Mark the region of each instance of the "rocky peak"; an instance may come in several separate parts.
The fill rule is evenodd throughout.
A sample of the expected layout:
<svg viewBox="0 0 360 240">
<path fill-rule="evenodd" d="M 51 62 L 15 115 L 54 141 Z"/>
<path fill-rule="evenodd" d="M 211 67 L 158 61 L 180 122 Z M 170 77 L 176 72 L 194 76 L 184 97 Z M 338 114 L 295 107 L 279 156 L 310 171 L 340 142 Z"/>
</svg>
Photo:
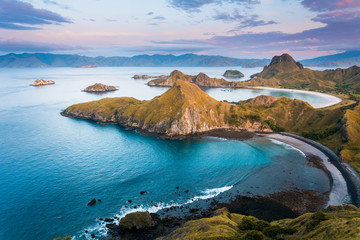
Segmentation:
<svg viewBox="0 0 360 240">
<path fill-rule="evenodd" d="M 175 70 L 171 72 L 170 77 L 176 79 L 180 79 L 185 77 L 185 74 L 178 70 Z"/>
<path fill-rule="evenodd" d="M 274 66 L 280 64 L 280 63 L 284 63 L 288 64 L 295 65 L 299 68 L 297 69 L 302 69 L 304 68 L 302 64 L 300 62 L 296 62 L 290 55 L 285 53 L 280 56 L 275 56 L 273 57 L 271 62 L 268 67 Z"/>
</svg>

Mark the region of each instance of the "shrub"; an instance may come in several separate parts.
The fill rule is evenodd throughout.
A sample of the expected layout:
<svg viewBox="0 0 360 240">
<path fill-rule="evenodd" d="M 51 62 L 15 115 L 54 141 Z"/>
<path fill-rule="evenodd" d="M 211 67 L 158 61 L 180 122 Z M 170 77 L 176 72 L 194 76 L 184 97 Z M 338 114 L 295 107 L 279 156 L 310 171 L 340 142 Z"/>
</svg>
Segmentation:
<svg viewBox="0 0 360 240">
<path fill-rule="evenodd" d="M 267 222 L 262 220 L 256 220 L 249 218 L 244 218 L 241 222 L 238 227 L 241 230 L 253 230 L 262 231 L 266 228 L 270 226 L 271 225 Z"/>
<path fill-rule="evenodd" d="M 323 221 L 327 220 L 329 218 L 322 212 L 315 212 L 311 217 L 310 221 L 306 223 L 306 231 L 310 231 L 312 230 Z"/>
<path fill-rule="evenodd" d="M 274 239 L 279 235 L 291 235 L 297 232 L 297 230 L 292 228 L 284 228 L 277 225 L 273 226 L 270 226 L 264 229 L 263 232 L 265 235 L 266 236 L 270 238 L 274 238 Z"/>
<path fill-rule="evenodd" d="M 252 230 L 248 232 L 240 239 L 243 240 L 263 240 L 265 238 L 262 232 L 254 230 Z"/>
</svg>

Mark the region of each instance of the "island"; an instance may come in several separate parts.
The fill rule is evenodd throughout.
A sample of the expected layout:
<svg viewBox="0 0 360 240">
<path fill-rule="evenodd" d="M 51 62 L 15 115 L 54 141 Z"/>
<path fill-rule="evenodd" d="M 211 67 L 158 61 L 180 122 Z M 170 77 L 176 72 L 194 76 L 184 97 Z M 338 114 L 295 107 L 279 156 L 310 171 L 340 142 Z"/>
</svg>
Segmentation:
<svg viewBox="0 0 360 240">
<path fill-rule="evenodd" d="M 175 69 L 167 79 L 157 79 L 149 82 L 149 86 L 167 86 L 171 87 L 165 93 L 150 100 L 140 100 L 130 97 L 108 98 L 69 106 L 60 114 L 64 116 L 94 121 L 103 124 L 115 124 L 127 128 L 134 129 L 143 134 L 156 136 L 169 139 L 210 136 L 241 140 L 253 137 L 264 137 L 281 141 L 294 146 L 304 152 L 309 163 L 323 171 L 328 175 L 330 182 L 335 181 L 333 176 L 324 164 L 328 160 L 337 168 L 345 180 L 353 204 L 360 205 L 360 183 L 358 175 L 353 169 L 360 173 L 360 108 L 357 102 L 350 99 L 329 107 L 316 109 L 306 102 L 285 97 L 260 96 L 233 104 L 215 100 L 199 87 L 204 86 L 218 86 L 222 84 L 234 83 L 211 78 L 203 73 L 194 76 L 186 75 Z M 215 199 L 198 201 L 186 206 L 173 207 L 154 213 L 142 212 L 130 213 L 118 222 L 109 220 L 105 224 L 111 234 L 132 239 L 154 239 L 158 237 L 162 239 L 203 239 L 207 236 L 215 236 L 221 239 L 297 239 L 316 237 L 323 239 L 329 234 L 335 239 L 350 239 L 360 237 L 353 229 L 360 227 L 360 222 L 355 220 L 360 216 L 360 210 L 352 205 L 325 207 L 331 193 L 306 190 L 293 189 L 288 191 L 262 196 L 249 197 L 237 196 L 228 203 L 221 202 L 222 195 Z M 264 86 L 283 87 L 287 76 L 289 85 L 297 84 L 296 79 L 302 72 L 304 81 L 314 85 L 318 81 L 318 92 L 328 87 L 320 82 L 325 80 L 324 76 L 330 77 L 328 82 L 344 81 L 358 83 L 357 67 L 341 70 L 314 71 L 305 69 L 288 55 L 274 57 L 270 65 L 250 80 L 235 86 Z M 320 151 L 326 158 L 311 155 L 312 149 Z M 190 214 L 179 218 L 177 213 L 184 210 Z M 207 210 L 198 208 L 203 204 L 211 205 Z M 335 84 L 330 84 L 335 89 L 343 87 Z M 245 212 L 251 216 L 246 216 L 237 212 Z M 319 231 L 326 226 L 327 232 Z M 349 89 L 348 94 L 357 92 Z M 296 140 L 302 144 L 296 145 Z M 350 97 L 344 94 L 344 98 Z"/>
<path fill-rule="evenodd" d="M 226 87 L 224 88 L 233 87 L 237 87 L 237 82 L 233 81 L 233 82 L 226 81 L 225 79 L 211 78 L 207 75 L 203 73 L 199 73 L 198 75 L 194 76 L 185 74 L 180 71 L 176 70 L 174 70 L 167 78 L 155 79 L 148 82 L 149 87 L 150 86 L 163 86 L 170 87 L 174 85 L 177 80 L 181 80 L 195 84 L 200 87 Z"/>
<path fill-rule="evenodd" d="M 83 65 L 74 67 L 72 68 L 94 68 L 97 66 L 94 64 L 87 64 Z"/>
<path fill-rule="evenodd" d="M 89 86 L 83 90 L 84 92 L 97 93 L 102 93 L 112 91 L 116 91 L 117 89 L 116 87 L 112 86 L 108 86 L 100 83 L 96 83 L 96 84 Z"/>
<path fill-rule="evenodd" d="M 241 72 L 237 70 L 226 70 L 226 71 L 223 75 L 224 77 L 231 78 L 243 78 L 244 76 L 245 75 Z"/>
<path fill-rule="evenodd" d="M 160 78 L 161 79 L 169 77 L 165 75 L 152 76 L 150 75 L 135 75 L 131 78 L 136 79 L 146 79 L 144 80 L 149 79 L 156 79 Z"/>
<path fill-rule="evenodd" d="M 38 86 L 41 86 L 54 84 L 56 83 L 52 80 L 47 80 L 39 79 L 35 81 L 34 82 L 34 83 L 30 85 L 32 86 L 36 86 L 34 87 Z"/>
</svg>

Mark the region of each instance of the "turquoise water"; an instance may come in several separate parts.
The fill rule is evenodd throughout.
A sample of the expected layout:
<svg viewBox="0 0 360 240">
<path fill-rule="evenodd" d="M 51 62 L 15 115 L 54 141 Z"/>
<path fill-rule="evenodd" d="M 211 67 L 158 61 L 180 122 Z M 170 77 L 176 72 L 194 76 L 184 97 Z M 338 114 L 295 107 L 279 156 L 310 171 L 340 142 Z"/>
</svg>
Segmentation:
<svg viewBox="0 0 360 240">
<path fill-rule="evenodd" d="M 72 235 L 80 239 L 87 238 L 82 234 L 86 228 L 100 237 L 103 229 L 98 223 L 98 218 L 110 217 L 124 214 L 129 211 L 125 206 L 132 207 L 140 204 L 142 209 L 155 210 L 154 203 L 159 206 L 185 203 L 195 198 L 213 195 L 227 189 L 237 183 L 242 185 L 244 192 L 257 190 L 264 194 L 293 187 L 323 191 L 330 190 L 327 176 L 317 169 L 308 166 L 304 157 L 300 152 L 285 145 L 263 139 L 254 139 L 246 141 L 238 141 L 213 138 L 198 138 L 182 140 L 165 140 L 154 137 L 143 136 L 136 132 L 115 126 L 104 126 L 85 121 L 61 117 L 60 112 L 71 104 L 105 97 L 122 96 L 132 96 L 142 99 L 149 99 L 165 91 L 165 88 L 150 88 L 141 80 L 134 80 L 130 78 L 133 74 L 144 73 L 150 74 L 154 73 L 165 74 L 172 70 L 165 68 L 107 68 L 85 69 L 59 68 L 55 69 L 1 69 L 0 74 L 0 223 L 0 239 L 38 239 L 50 239 L 60 236 Z M 121 90 L 104 95 L 93 95 L 80 91 L 94 81 L 118 86 Z M 38 78 L 54 79 L 57 84 L 36 88 L 28 85 Z M 220 76 L 225 70 L 221 68 L 204 69 L 212 76 Z M 92 207 L 88 207 L 87 203 L 94 197 L 103 200 Z M 198 72 L 198 68 L 179 69 L 190 74 Z M 146 191 L 149 193 L 141 196 L 139 191 Z M 183 193 L 184 188 L 190 190 L 188 194 Z M 126 202 L 132 200 L 132 205 Z M 176 186 L 181 187 L 178 192 Z"/>
</svg>

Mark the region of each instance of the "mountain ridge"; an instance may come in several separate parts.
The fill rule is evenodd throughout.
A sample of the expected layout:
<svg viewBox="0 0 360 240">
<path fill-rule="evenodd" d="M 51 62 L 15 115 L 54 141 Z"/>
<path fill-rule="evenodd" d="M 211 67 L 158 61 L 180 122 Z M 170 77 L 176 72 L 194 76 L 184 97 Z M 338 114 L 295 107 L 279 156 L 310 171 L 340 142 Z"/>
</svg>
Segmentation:
<svg viewBox="0 0 360 240">
<path fill-rule="evenodd" d="M 270 59 L 243 59 L 219 56 L 189 54 L 185 54 L 177 56 L 173 55 L 161 55 L 157 54 L 153 55 L 139 55 L 131 57 L 114 56 L 110 57 L 105 57 L 101 56 L 95 57 L 90 57 L 78 55 L 66 54 L 34 53 L 28 54 L 30 53 L 17 54 L 11 53 L 6 55 L 0 56 L 0 67 L 5 68 L 20 68 L 43 67 L 79 67 L 87 65 L 91 65 L 101 67 L 139 66 L 157 67 L 166 66 L 188 66 L 211 67 L 230 66 L 253 67 L 262 67 L 268 63 Z"/>
</svg>

